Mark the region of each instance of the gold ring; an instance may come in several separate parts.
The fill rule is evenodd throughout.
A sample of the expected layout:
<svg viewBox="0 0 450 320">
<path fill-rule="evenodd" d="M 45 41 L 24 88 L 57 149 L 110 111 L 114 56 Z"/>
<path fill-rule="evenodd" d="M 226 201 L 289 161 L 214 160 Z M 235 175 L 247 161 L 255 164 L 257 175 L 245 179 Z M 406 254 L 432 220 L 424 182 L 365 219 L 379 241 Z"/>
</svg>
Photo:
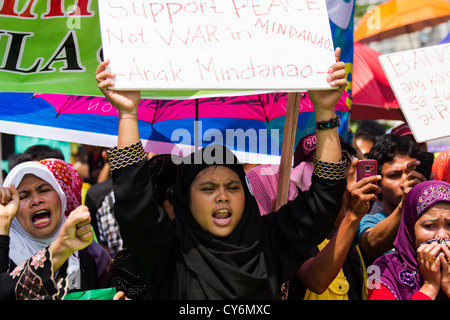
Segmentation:
<svg viewBox="0 0 450 320">
<path fill-rule="evenodd" d="M 428 262 L 430 263 L 432 263 L 436 260 L 434 258 L 430 257 L 428 257 Z"/>
</svg>

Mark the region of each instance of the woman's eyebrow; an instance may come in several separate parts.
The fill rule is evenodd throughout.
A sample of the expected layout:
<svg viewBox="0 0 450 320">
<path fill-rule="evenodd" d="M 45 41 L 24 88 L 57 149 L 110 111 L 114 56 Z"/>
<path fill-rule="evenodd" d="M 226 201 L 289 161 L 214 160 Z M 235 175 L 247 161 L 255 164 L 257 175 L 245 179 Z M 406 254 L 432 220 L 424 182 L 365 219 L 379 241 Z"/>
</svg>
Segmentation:
<svg viewBox="0 0 450 320">
<path fill-rule="evenodd" d="M 437 220 L 440 219 L 436 217 L 434 218 L 430 218 L 432 217 L 425 219 L 424 218 L 423 222 L 430 222 L 431 221 L 432 222 Z"/>
<path fill-rule="evenodd" d="M 207 182 L 203 182 L 199 184 L 199 186 L 210 185 L 215 185 L 213 186 L 219 185 L 219 183 L 211 181 L 205 181 Z M 225 183 L 227 185 L 235 183 L 241 183 L 241 181 L 239 180 L 231 180 Z"/>
<path fill-rule="evenodd" d="M 38 186 L 37 188 L 39 189 L 45 187 L 51 187 L 51 185 L 49 183 L 45 182 L 39 185 Z"/>
<path fill-rule="evenodd" d="M 37 186 L 36 189 L 41 189 L 47 187 L 51 187 L 51 185 L 49 183 L 45 182 L 43 182 L 43 183 Z M 19 190 L 19 194 L 23 192 L 29 192 L 30 187 L 27 188 L 26 186 L 25 189 L 20 191 Z"/>
<path fill-rule="evenodd" d="M 212 181 L 207 181 L 205 182 L 199 183 L 199 186 L 210 185 L 214 185 L 218 184 Z"/>
<path fill-rule="evenodd" d="M 25 194 L 29 193 L 29 190 L 27 189 L 23 190 L 21 190 L 19 191 L 19 195 Z"/>
</svg>

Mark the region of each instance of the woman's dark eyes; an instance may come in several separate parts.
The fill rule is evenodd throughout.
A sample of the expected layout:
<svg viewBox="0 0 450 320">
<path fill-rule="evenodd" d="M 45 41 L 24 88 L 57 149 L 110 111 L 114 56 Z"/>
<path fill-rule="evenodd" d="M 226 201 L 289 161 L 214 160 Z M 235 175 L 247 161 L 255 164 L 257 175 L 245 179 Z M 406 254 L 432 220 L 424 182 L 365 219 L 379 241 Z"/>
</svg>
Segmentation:
<svg viewBox="0 0 450 320">
<path fill-rule="evenodd" d="M 23 193 L 19 193 L 19 199 L 21 200 L 25 199 L 29 196 L 30 192 L 21 192 Z M 38 191 L 40 194 L 45 193 L 52 191 L 52 189 L 46 188 L 42 189 L 41 189 Z"/>
<path fill-rule="evenodd" d="M 216 187 L 204 187 L 200 190 L 208 192 L 212 192 L 216 190 Z M 240 186 L 228 186 L 227 189 L 229 190 L 236 191 L 234 190 L 239 190 L 240 188 Z"/>
<path fill-rule="evenodd" d="M 434 225 L 432 224 L 426 224 L 422 226 L 426 229 L 432 229 Z"/>
<path fill-rule="evenodd" d="M 19 195 L 19 200 L 22 200 L 27 198 L 28 197 L 28 193 L 22 193 L 20 194 Z"/>
</svg>

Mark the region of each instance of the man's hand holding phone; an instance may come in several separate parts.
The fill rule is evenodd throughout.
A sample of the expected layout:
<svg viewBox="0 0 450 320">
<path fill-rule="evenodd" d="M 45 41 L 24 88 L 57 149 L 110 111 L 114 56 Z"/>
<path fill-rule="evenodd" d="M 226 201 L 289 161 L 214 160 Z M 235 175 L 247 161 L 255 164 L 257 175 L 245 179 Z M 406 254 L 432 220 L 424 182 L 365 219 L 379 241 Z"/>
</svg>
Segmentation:
<svg viewBox="0 0 450 320">
<path fill-rule="evenodd" d="M 377 174 L 377 164 L 376 160 L 366 159 L 362 160 L 354 159 L 348 175 L 348 179 L 347 194 L 349 206 L 349 210 L 358 216 L 362 217 L 364 215 L 370 210 L 371 202 L 374 202 L 378 200 L 377 193 L 382 192 L 377 182 L 381 180 L 381 176 Z"/>
</svg>

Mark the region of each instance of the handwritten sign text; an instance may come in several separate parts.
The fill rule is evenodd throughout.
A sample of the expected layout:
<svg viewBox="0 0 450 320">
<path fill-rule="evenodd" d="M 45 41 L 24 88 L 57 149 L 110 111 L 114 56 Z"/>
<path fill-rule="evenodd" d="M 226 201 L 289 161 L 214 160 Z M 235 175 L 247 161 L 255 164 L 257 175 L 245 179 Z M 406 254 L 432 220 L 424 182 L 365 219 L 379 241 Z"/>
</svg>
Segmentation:
<svg viewBox="0 0 450 320">
<path fill-rule="evenodd" d="M 395 53 L 380 56 L 380 62 L 395 93 L 406 119 L 412 130 L 415 138 L 418 142 L 422 142 L 443 137 L 450 136 L 450 44 L 439 45 Z"/>
<path fill-rule="evenodd" d="M 110 69 L 116 74 L 115 89 L 142 89 L 181 90 L 185 89 L 242 90 L 289 90 L 330 88 L 326 78 L 328 69 L 334 62 L 334 49 L 325 0 L 294 1 L 290 0 L 205 0 L 201 1 L 109 0 L 100 0 L 99 5 L 102 40 L 105 59 L 111 59 Z"/>
</svg>

